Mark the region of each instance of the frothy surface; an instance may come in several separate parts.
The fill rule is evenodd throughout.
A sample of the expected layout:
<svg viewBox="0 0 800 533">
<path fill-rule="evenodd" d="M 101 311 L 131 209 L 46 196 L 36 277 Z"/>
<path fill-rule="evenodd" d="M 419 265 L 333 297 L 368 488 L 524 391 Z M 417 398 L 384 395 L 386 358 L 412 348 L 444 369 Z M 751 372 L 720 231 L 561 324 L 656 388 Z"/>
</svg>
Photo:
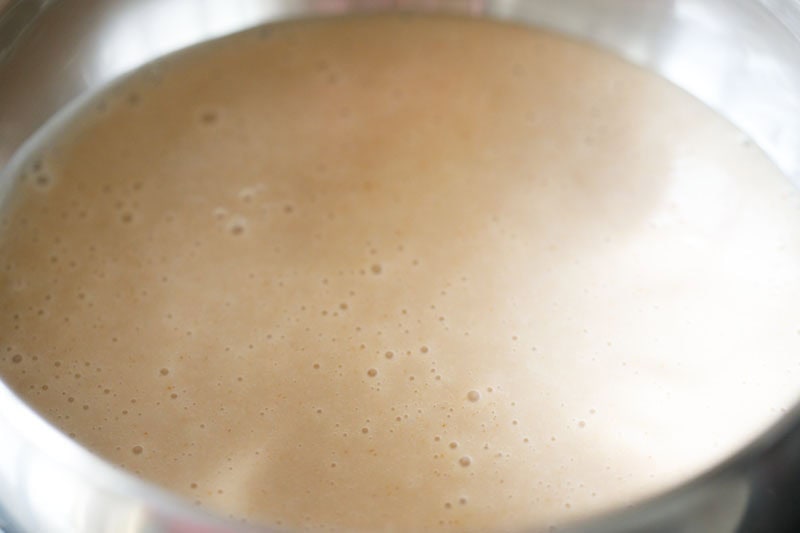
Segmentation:
<svg viewBox="0 0 800 533">
<path fill-rule="evenodd" d="M 243 34 L 191 51 L 141 73 L 90 104 L 71 131 L 29 162 L 4 213 L 0 246 L 0 373 L 38 411 L 97 453 L 202 505 L 254 521 L 304 527 L 422 529 L 557 524 L 584 513 L 633 501 L 704 469 L 763 428 L 796 398 L 800 345 L 800 196 L 769 162 L 733 128 L 678 89 L 611 56 L 556 36 L 498 24 L 455 19 L 400 16 L 285 24 Z"/>
</svg>

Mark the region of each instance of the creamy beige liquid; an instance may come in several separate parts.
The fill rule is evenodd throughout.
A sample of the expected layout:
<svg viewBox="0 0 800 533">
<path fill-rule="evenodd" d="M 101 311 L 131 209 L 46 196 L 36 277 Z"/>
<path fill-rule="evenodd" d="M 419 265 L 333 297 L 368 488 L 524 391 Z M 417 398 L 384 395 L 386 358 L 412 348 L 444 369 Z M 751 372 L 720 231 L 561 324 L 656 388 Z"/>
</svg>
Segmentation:
<svg viewBox="0 0 800 533">
<path fill-rule="evenodd" d="M 400 16 L 287 24 L 226 39 L 184 54 L 134 77 L 90 104 L 71 128 L 27 164 L 5 212 L 0 247 L 0 371 L 7 382 L 44 415 L 95 452 L 202 505 L 253 521 L 288 526 L 410 530 L 559 524 L 586 513 L 634 501 L 701 471 L 771 423 L 797 397 L 800 344 L 800 195 L 740 133 L 695 100 L 663 81 L 602 52 L 553 35 L 487 22 Z"/>
</svg>

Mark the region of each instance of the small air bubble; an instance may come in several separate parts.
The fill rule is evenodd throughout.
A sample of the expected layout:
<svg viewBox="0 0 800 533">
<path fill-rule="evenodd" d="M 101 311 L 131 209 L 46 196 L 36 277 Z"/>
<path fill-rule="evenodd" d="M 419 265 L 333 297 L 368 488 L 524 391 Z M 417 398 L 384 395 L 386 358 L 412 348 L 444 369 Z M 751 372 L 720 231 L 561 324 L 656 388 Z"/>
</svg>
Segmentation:
<svg viewBox="0 0 800 533">
<path fill-rule="evenodd" d="M 459 464 L 463 467 L 467 467 L 471 465 L 472 461 L 471 457 L 469 456 L 462 456 L 459 460 Z"/>
<path fill-rule="evenodd" d="M 385 354 L 386 359 L 391 359 L 394 357 L 394 353 L 391 351 L 387 351 Z"/>
<path fill-rule="evenodd" d="M 11 359 L 12 363 L 19 364 L 22 360 L 23 359 L 21 354 L 15 354 Z"/>
<path fill-rule="evenodd" d="M 467 394 L 467 399 L 471 402 L 476 402 L 480 400 L 481 396 L 480 392 L 476 390 L 470 390 Z"/>
<path fill-rule="evenodd" d="M 382 266 L 379 264 L 373 264 L 370 269 L 373 274 L 377 275 L 382 273 Z"/>
<path fill-rule="evenodd" d="M 33 179 L 33 183 L 35 187 L 41 190 L 45 190 L 49 188 L 52 184 L 52 178 L 49 174 L 45 173 L 38 173 Z"/>
<path fill-rule="evenodd" d="M 458 447 L 458 443 L 454 441 L 453 441 L 449 443 L 449 447 L 452 449 L 456 449 Z"/>
<path fill-rule="evenodd" d="M 371 368 L 367 371 L 367 375 L 370 377 L 374 377 L 377 376 L 378 372 L 375 368 Z"/>
<path fill-rule="evenodd" d="M 165 376 L 169 374 L 169 370 L 166 368 L 161 368 L 160 370 L 160 374 L 163 376 Z"/>
<path fill-rule="evenodd" d="M 132 448 L 132 453 L 136 455 L 138 455 L 142 454 L 143 450 L 142 446 L 137 445 Z"/>
<path fill-rule="evenodd" d="M 423 346 L 420 348 L 420 352 L 424 354 L 427 353 L 428 353 L 429 349 L 427 346 Z"/>
<path fill-rule="evenodd" d="M 201 113 L 200 118 L 201 123 L 208 126 L 215 124 L 218 120 L 218 114 L 214 111 L 208 110 Z"/>
</svg>

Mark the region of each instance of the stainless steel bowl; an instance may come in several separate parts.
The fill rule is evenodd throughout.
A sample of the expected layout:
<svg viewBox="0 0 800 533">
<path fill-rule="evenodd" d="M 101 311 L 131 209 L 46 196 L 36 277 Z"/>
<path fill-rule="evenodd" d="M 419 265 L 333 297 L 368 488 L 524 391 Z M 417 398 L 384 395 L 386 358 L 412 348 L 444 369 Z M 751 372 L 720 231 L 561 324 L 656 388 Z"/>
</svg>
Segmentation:
<svg viewBox="0 0 800 533">
<path fill-rule="evenodd" d="M 47 0 L 0 0 L 0 173 L 22 143 L 62 106 L 151 60 L 178 49 L 262 23 L 287 18 L 361 11 L 398 9 L 453 12 L 548 27 L 604 47 L 667 78 L 721 113 L 751 137 L 796 184 L 800 184 L 800 0 L 84 0 L 71 2 Z M 100 460 L 44 421 L 0 381 L 0 530 L 41 532 L 70 531 L 203 531 L 246 531 L 247 527 L 211 515 Z M 796 407 L 746 448 L 682 486 L 644 502 L 572 525 L 567 531 L 624 532 L 800 531 L 800 407 Z M 11 175 L 0 174 L 0 191 L 5 191 Z"/>
</svg>

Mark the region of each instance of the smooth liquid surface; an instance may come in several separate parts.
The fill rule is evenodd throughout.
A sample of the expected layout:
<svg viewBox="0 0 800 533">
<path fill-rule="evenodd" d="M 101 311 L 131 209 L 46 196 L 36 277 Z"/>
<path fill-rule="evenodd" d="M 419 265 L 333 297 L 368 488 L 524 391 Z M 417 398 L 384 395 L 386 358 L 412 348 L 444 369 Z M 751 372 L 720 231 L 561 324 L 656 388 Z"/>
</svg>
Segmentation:
<svg viewBox="0 0 800 533">
<path fill-rule="evenodd" d="M 705 468 L 774 420 L 797 396 L 800 300 L 800 197 L 769 162 L 727 123 L 677 89 L 604 53 L 555 36 L 487 22 L 417 17 L 378 17 L 276 26 L 202 47 L 134 77 L 91 105 L 70 132 L 26 166 L 5 212 L 0 249 L 0 373 L 42 414 L 99 454 L 200 504 L 259 522 L 299 527 L 414 529 L 514 527 L 555 523 L 651 494 Z"/>
</svg>

